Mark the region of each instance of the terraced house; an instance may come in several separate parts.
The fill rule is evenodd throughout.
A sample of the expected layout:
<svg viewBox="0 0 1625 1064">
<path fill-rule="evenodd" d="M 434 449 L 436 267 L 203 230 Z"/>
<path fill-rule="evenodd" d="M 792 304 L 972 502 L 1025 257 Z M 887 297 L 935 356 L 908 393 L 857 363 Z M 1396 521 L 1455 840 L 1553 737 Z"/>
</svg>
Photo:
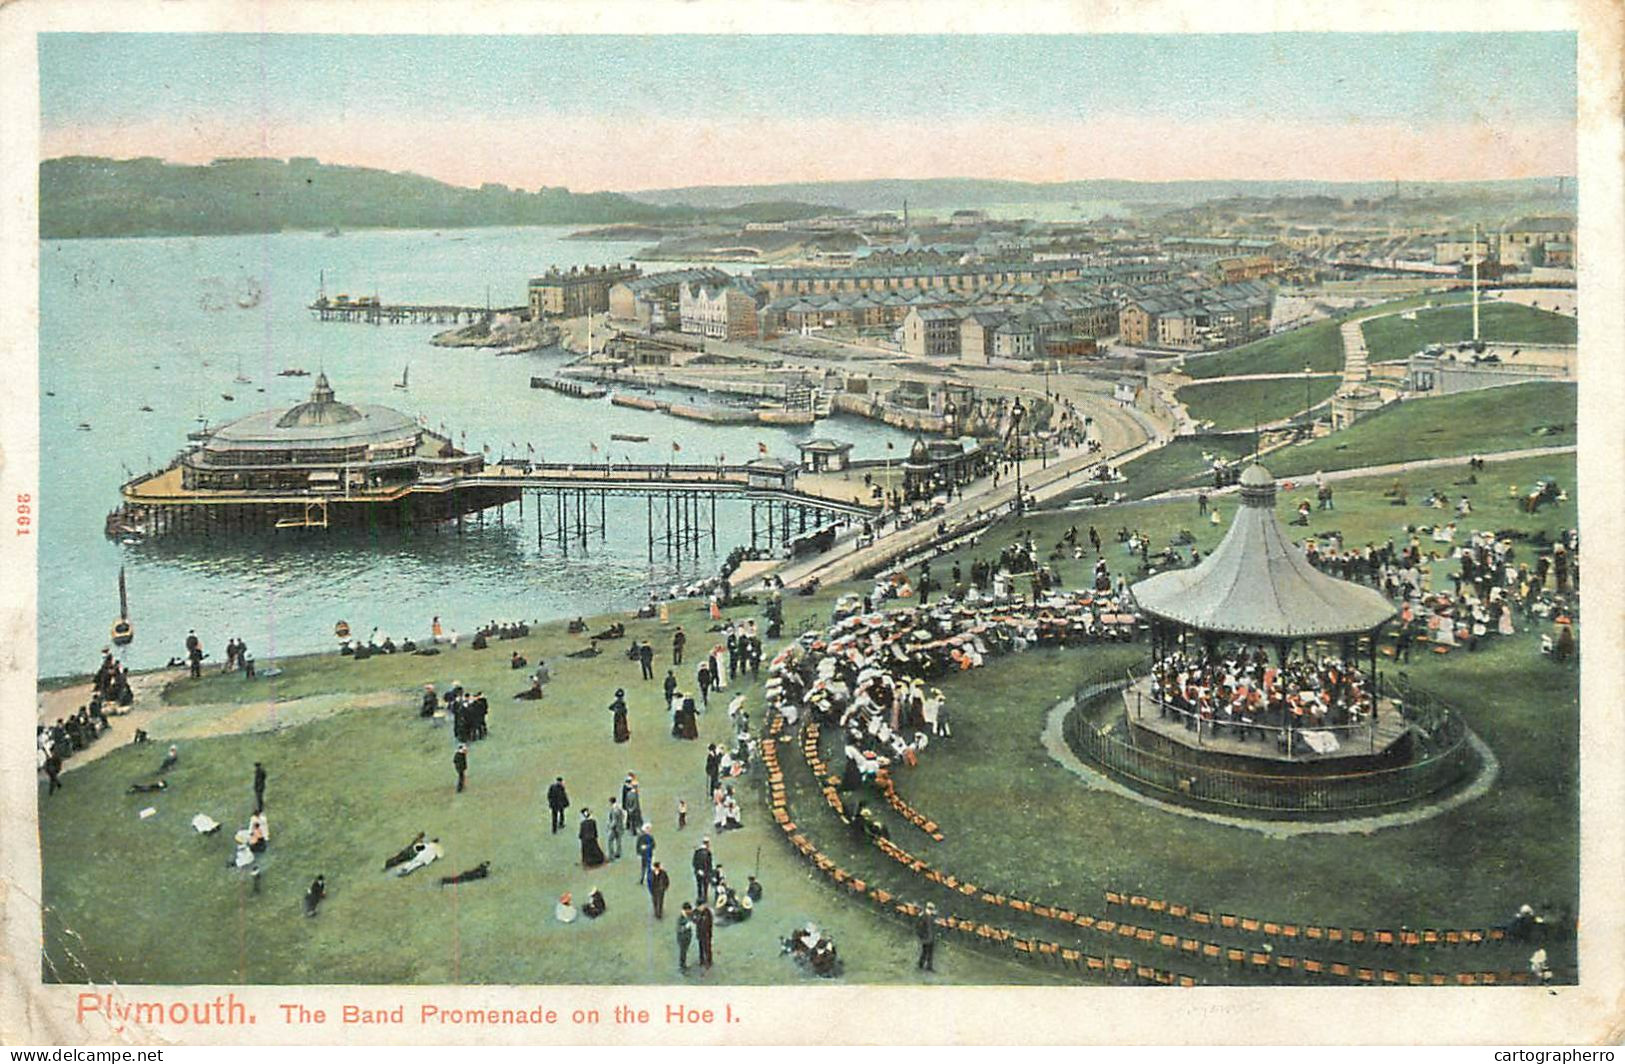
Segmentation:
<svg viewBox="0 0 1625 1064">
<path fill-rule="evenodd" d="M 758 337 L 761 332 L 760 312 L 767 302 L 764 290 L 748 279 L 739 279 L 721 283 L 694 281 L 681 285 L 679 291 L 680 331 L 720 339 L 745 339 Z"/>
</svg>

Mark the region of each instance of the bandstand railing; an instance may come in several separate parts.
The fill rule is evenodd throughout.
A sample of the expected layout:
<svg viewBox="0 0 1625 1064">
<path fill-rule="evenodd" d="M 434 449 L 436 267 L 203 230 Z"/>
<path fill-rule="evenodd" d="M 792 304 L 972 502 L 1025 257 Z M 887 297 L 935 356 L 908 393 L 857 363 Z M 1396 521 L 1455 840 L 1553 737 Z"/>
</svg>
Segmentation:
<svg viewBox="0 0 1625 1064">
<path fill-rule="evenodd" d="M 1087 719 L 1086 707 L 1106 693 L 1122 690 L 1124 680 L 1104 679 L 1078 687 L 1062 728 L 1068 745 L 1079 756 L 1139 789 L 1165 794 L 1178 801 L 1265 814 L 1331 813 L 1380 809 L 1406 804 L 1443 790 L 1469 774 L 1478 761 L 1468 731 L 1454 710 L 1399 679 L 1384 678 L 1384 694 L 1395 699 L 1419 739 L 1419 758 L 1405 765 L 1344 772 L 1280 773 L 1245 771 L 1196 760 L 1200 755 L 1180 756 L 1140 747 L 1116 733 L 1104 730 Z"/>
<path fill-rule="evenodd" d="M 1141 679 L 1129 668 L 1126 673 L 1137 719 L 1142 719 L 1148 707 L 1160 717 L 1177 721 L 1194 736 L 1198 747 L 1215 738 L 1229 736 L 1245 743 L 1255 736 L 1261 743 L 1272 743 L 1289 758 L 1293 758 L 1304 732 L 1329 733 L 1336 737 L 1340 748 L 1350 747 L 1354 741 L 1363 739 L 1368 753 L 1375 754 L 1379 700 L 1373 700 L 1371 712 L 1358 715 L 1361 719 L 1344 725 L 1298 722 L 1267 724 L 1216 715 L 1204 715 L 1146 695 L 1139 687 Z"/>
</svg>

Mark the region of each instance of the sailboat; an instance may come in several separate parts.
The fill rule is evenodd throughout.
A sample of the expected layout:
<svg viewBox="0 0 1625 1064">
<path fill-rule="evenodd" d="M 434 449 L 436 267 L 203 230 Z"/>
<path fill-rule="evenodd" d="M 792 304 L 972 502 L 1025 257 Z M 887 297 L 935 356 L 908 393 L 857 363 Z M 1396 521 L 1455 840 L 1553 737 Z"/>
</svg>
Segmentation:
<svg viewBox="0 0 1625 1064">
<path fill-rule="evenodd" d="M 241 384 L 252 383 L 251 379 L 245 376 L 242 370 L 242 356 L 239 352 L 237 362 L 237 373 L 235 378 L 235 382 Z"/>
<path fill-rule="evenodd" d="M 134 628 L 129 616 L 124 568 L 121 565 L 118 581 L 120 606 L 118 619 L 112 625 L 110 638 L 114 645 L 125 646 L 134 640 Z"/>
<path fill-rule="evenodd" d="M 409 364 L 403 368 L 403 373 L 400 381 L 395 383 L 393 387 L 398 390 L 409 390 Z"/>
</svg>

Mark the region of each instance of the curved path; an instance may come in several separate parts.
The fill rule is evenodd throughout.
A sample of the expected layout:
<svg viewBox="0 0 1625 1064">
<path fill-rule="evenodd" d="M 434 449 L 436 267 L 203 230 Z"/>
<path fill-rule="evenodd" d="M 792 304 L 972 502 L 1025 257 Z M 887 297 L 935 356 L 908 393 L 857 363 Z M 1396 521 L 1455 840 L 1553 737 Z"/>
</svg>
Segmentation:
<svg viewBox="0 0 1625 1064">
<path fill-rule="evenodd" d="M 1082 779 L 1090 788 L 1105 791 L 1154 809 L 1227 827 L 1252 831 L 1270 838 L 1289 838 L 1316 835 L 1370 834 L 1383 829 L 1416 823 L 1455 809 L 1487 793 L 1499 773 L 1499 764 L 1490 748 L 1469 730 L 1469 740 L 1482 761 L 1478 774 L 1468 786 L 1440 801 L 1387 814 L 1325 822 L 1267 821 L 1204 811 L 1157 799 L 1114 780 L 1083 762 L 1067 744 L 1064 733 L 1064 723 L 1076 700 L 1070 697 L 1056 704 L 1048 713 L 1041 741 L 1047 753 L 1065 768 Z"/>
<path fill-rule="evenodd" d="M 1339 481 L 1366 477 L 1408 473 L 1424 469 L 1459 466 L 1466 456 L 1452 456 L 1325 471 L 1319 475 L 1329 481 Z M 1497 452 L 1479 452 L 1476 456 L 1487 463 L 1497 463 L 1535 457 L 1564 455 L 1577 452 L 1577 444 L 1539 447 Z M 1239 492 L 1238 484 L 1216 489 L 1208 485 L 1198 485 L 1187 488 L 1174 488 L 1137 500 L 1132 500 L 1118 505 L 1165 501 L 1205 494 L 1211 497 Z M 1307 480 L 1308 474 L 1283 479 Z M 1270 452 L 1266 450 L 1262 455 L 1266 457 Z"/>
</svg>

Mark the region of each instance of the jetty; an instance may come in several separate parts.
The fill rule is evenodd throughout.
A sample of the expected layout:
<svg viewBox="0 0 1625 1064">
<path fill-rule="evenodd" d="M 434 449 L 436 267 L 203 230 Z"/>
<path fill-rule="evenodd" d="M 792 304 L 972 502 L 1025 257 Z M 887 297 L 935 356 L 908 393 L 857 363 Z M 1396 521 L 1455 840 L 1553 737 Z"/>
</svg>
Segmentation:
<svg viewBox="0 0 1625 1064">
<path fill-rule="evenodd" d="M 531 376 L 529 386 L 533 389 L 545 389 L 576 398 L 597 400 L 604 398 L 608 394 L 608 389 L 594 382 L 558 377 Z"/>
<path fill-rule="evenodd" d="M 611 404 L 622 407 L 662 413 L 675 417 L 716 425 L 736 425 L 757 424 L 787 426 L 809 425 L 815 423 L 813 410 L 793 410 L 780 406 L 765 406 L 757 407 L 696 405 L 649 397 L 617 393 L 611 396 Z"/>
</svg>

